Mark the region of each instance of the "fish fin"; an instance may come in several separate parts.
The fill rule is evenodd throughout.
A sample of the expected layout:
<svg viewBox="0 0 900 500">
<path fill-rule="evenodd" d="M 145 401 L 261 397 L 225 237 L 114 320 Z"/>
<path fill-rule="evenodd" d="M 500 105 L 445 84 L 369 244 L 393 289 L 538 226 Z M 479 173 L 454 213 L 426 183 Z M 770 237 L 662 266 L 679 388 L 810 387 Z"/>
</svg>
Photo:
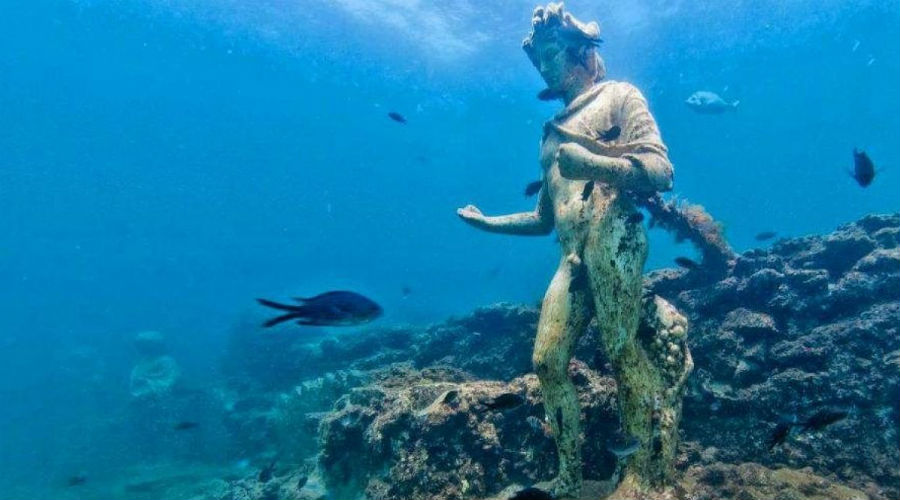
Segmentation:
<svg viewBox="0 0 900 500">
<path fill-rule="evenodd" d="M 267 299 L 257 298 L 257 302 L 262 305 L 268 307 L 275 309 L 296 312 L 300 311 L 300 306 L 296 306 L 283 304 L 268 300 Z"/>
<path fill-rule="evenodd" d="M 291 312 L 286 314 L 275 317 L 264 322 L 262 326 L 268 328 L 274 326 L 283 322 L 291 320 L 299 317 L 299 313 L 295 312 Z"/>
</svg>

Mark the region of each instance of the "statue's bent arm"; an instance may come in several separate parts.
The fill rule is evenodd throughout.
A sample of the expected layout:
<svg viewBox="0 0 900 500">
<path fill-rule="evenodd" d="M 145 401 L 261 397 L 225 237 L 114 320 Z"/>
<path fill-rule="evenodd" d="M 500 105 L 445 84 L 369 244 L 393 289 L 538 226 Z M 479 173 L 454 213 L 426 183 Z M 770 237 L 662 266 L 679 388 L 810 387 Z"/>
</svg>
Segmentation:
<svg viewBox="0 0 900 500">
<path fill-rule="evenodd" d="M 622 136 L 627 152 L 619 156 L 609 156 L 593 152 L 577 142 L 567 142 L 559 147 L 558 158 L 561 174 L 569 179 L 595 180 L 614 185 L 626 190 L 640 192 L 655 192 L 671 190 L 673 182 L 673 168 L 667 157 L 667 150 L 662 141 L 655 121 L 650 113 L 645 99 L 636 88 L 632 88 L 625 97 L 621 108 L 624 121 Z"/>
</svg>

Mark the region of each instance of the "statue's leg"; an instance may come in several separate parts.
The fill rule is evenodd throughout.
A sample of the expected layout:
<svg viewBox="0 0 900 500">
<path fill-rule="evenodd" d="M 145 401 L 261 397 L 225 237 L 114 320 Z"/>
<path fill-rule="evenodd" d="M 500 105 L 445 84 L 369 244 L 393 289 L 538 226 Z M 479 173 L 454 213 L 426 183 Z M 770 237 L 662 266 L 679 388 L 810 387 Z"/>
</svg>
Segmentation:
<svg viewBox="0 0 900 500">
<path fill-rule="evenodd" d="M 580 407 L 575 387 L 568 375 L 568 367 L 578 335 L 586 328 L 591 318 L 591 302 L 584 269 L 579 258 L 573 254 L 563 259 L 549 286 L 543 301 L 533 355 L 533 363 L 540 382 L 545 410 L 556 441 L 559 459 L 559 472 L 551 487 L 551 493 L 558 497 L 578 496 L 582 482 L 580 428 Z"/>
<path fill-rule="evenodd" d="M 591 232 L 584 250 L 584 256 L 593 296 L 596 316 L 603 344 L 612 365 L 617 385 L 620 415 L 624 431 L 641 441 L 641 448 L 628 459 L 621 487 L 636 491 L 650 485 L 650 464 L 654 445 L 654 409 L 658 408 L 663 382 L 653 362 L 639 344 L 637 336 L 641 307 L 642 285 L 642 272 L 647 253 L 646 237 L 641 228 L 617 219 L 613 219 L 602 227 Z"/>
</svg>

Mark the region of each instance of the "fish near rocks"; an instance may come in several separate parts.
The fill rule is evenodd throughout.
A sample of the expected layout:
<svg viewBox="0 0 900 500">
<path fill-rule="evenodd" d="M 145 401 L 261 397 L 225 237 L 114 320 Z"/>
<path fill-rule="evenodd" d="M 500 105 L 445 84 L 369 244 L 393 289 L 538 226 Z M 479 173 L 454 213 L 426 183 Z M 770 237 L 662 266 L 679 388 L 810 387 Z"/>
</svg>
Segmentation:
<svg viewBox="0 0 900 500">
<path fill-rule="evenodd" d="M 374 320 L 383 314 L 382 308 L 374 301 L 357 293 L 349 291 L 332 291 L 308 298 L 295 298 L 299 305 L 282 304 L 262 298 L 256 299 L 261 305 L 286 312 L 263 323 L 263 327 L 270 327 L 286 321 L 296 320 L 296 324 L 311 326 L 350 326 L 363 324 Z"/>
<path fill-rule="evenodd" d="M 695 270 L 699 269 L 700 265 L 695 261 L 689 258 L 681 256 L 682 257 L 677 257 L 673 260 L 678 266 L 688 270 Z"/>
<path fill-rule="evenodd" d="M 872 182 L 876 174 L 874 164 L 867 154 L 863 151 L 854 148 L 853 152 L 854 162 L 854 168 L 852 172 L 850 172 L 850 176 L 855 179 L 860 186 L 864 188 L 869 186 Z"/>
<path fill-rule="evenodd" d="M 685 104 L 695 111 L 702 114 L 721 114 L 730 111 L 734 111 L 738 106 L 740 101 L 727 102 L 716 93 L 709 91 L 697 91 L 687 98 Z"/>
<path fill-rule="evenodd" d="M 830 425 L 843 420 L 849 416 L 849 412 L 842 409 L 828 408 L 824 408 L 817 411 L 802 424 L 804 430 L 820 430 Z"/>
<path fill-rule="evenodd" d="M 554 497 L 547 491 L 534 487 L 529 487 L 519 491 L 509 498 L 509 500 L 554 500 Z"/>
</svg>

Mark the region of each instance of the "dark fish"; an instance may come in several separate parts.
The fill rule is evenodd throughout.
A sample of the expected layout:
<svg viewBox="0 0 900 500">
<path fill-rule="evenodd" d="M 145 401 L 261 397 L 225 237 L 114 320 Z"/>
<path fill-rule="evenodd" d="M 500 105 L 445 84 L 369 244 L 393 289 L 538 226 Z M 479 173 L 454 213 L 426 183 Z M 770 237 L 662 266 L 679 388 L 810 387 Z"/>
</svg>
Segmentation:
<svg viewBox="0 0 900 500">
<path fill-rule="evenodd" d="M 643 221 L 644 219 L 644 214 L 641 212 L 637 212 L 633 213 L 627 217 L 626 222 L 633 224 L 639 223 Z"/>
<path fill-rule="evenodd" d="M 766 231 L 758 233 L 754 238 L 758 241 L 765 241 L 774 238 L 777 234 L 777 232 L 771 231 Z"/>
<path fill-rule="evenodd" d="M 860 186 L 865 188 L 871 184 L 875 176 L 875 169 L 872 161 L 865 152 L 854 148 L 853 152 L 854 160 L 854 170 L 850 174 L 857 182 Z"/>
<path fill-rule="evenodd" d="M 520 406 L 526 401 L 521 395 L 512 393 L 506 393 L 498 396 L 486 404 L 485 406 L 493 410 L 508 410 Z"/>
<path fill-rule="evenodd" d="M 258 475 L 258 480 L 261 482 L 266 483 L 271 480 L 274 474 L 275 464 L 276 466 L 276 461 L 273 460 L 269 465 L 261 469 Z"/>
<path fill-rule="evenodd" d="M 196 422 L 190 421 L 183 421 L 176 423 L 173 427 L 174 430 L 179 431 L 189 430 L 193 429 L 198 428 L 200 424 Z"/>
<path fill-rule="evenodd" d="M 72 476 L 67 479 L 66 483 L 68 487 L 79 486 L 85 484 L 87 480 L 86 476 L 82 474 L 77 474 L 79 475 Z"/>
<path fill-rule="evenodd" d="M 403 298 L 404 297 L 408 297 L 410 294 L 411 296 L 412 291 L 411 287 L 407 286 L 403 286 L 401 290 Z"/>
<path fill-rule="evenodd" d="M 542 101 L 551 101 L 561 99 L 565 96 L 563 93 L 559 91 L 547 88 L 542 90 L 537 94 L 537 98 Z"/>
<path fill-rule="evenodd" d="M 529 487 L 519 491 L 509 498 L 509 500 L 554 500 L 554 497 L 548 492 L 538 488 L 533 487 Z"/>
<path fill-rule="evenodd" d="M 557 408 L 555 416 L 557 425 L 557 432 L 562 432 L 563 426 L 563 416 L 561 408 Z"/>
<path fill-rule="evenodd" d="M 287 305 L 264 299 L 256 299 L 260 304 L 275 309 L 288 312 L 267 321 L 262 326 L 270 327 L 286 321 L 296 320 L 297 324 L 313 326 L 344 326 L 357 325 L 369 322 L 381 316 L 383 311 L 379 305 L 370 299 L 354 292 L 346 291 L 331 291 L 309 298 L 294 298 L 302 305 Z"/>
<path fill-rule="evenodd" d="M 677 265 L 685 269 L 691 270 L 695 270 L 699 268 L 699 264 L 695 261 L 686 257 L 678 257 L 673 260 Z"/>
<path fill-rule="evenodd" d="M 592 180 L 586 183 L 583 190 L 581 199 L 583 200 L 581 201 L 586 201 L 590 196 L 594 188 L 595 182 Z"/>
<path fill-rule="evenodd" d="M 782 419 L 776 426 L 770 437 L 769 444 L 769 450 L 773 449 L 777 446 L 784 442 L 789 435 L 792 428 L 796 423 L 796 418 L 792 419 L 793 420 Z"/>
<path fill-rule="evenodd" d="M 297 483 L 297 489 L 301 489 L 305 486 L 308 481 L 308 476 L 304 475 L 302 475 L 298 478 Z"/>
<path fill-rule="evenodd" d="M 620 136 L 621 132 L 621 127 L 617 125 L 612 127 L 608 130 L 600 134 L 598 137 L 604 141 L 614 141 Z"/>
<path fill-rule="evenodd" d="M 541 189 L 543 185 L 543 180 L 538 180 L 530 183 L 526 186 L 524 193 L 525 197 L 530 197 L 538 193 Z"/>
<path fill-rule="evenodd" d="M 402 124 L 406 124 L 407 122 L 406 118 L 402 115 L 399 113 L 392 111 L 388 113 L 388 117 L 394 121 Z"/>
<path fill-rule="evenodd" d="M 819 430 L 832 424 L 847 418 L 850 412 L 840 409 L 826 408 L 820 410 L 814 414 L 803 423 L 803 430 Z"/>
</svg>

